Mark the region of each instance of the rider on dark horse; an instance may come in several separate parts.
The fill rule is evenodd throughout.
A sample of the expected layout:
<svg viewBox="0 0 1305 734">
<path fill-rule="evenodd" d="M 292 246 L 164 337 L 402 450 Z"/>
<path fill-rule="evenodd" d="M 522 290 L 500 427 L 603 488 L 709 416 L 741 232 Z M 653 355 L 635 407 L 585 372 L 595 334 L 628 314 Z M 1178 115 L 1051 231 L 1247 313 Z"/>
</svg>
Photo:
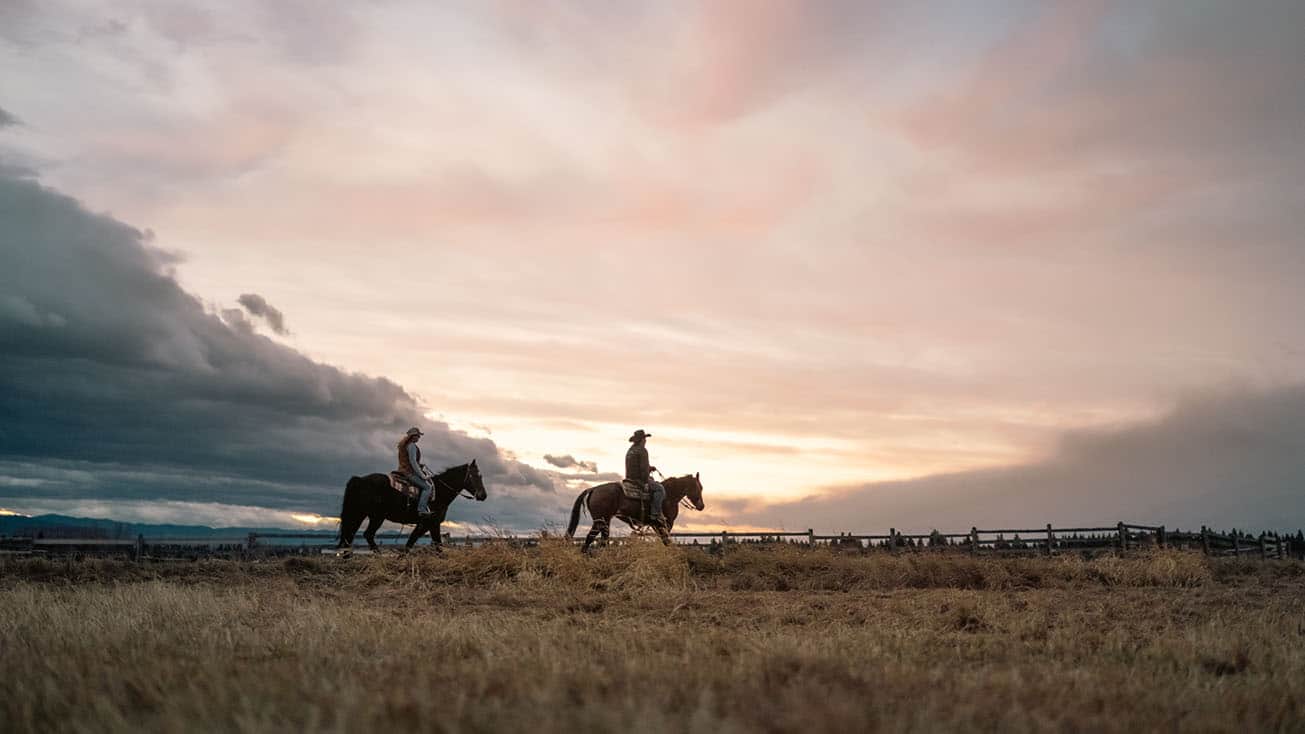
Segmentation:
<svg viewBox="0 0 1305 734">
<path fill-rule="evenodd" d="M 423 434 L 418 427 L 411 427 L 406 433 L 404 437 L 397 446 L 399 471 L 415 486 L 421 490 L 417 505 L 419 517 L 426 518 L 433 516 L 428 504 L 433 489 L 424 473 L 425 467 L 421 462 L 421 453 L 417 443 Z"/>
<path fill-rule="evenodd" d="M 633 483 L 650 495 L 649 524 L 656 529 L 664 527 L 662 508 L 665 498 L 665 487 L 651 477 L 651 473 L 657 471 L 656 467 L 651 466 L 648 451 L 646 447 L 646 439 L 652 437 L 642 429 L 637 429 L 629 440 L 633 445 L 628 449 L 625 460 L 626 470 L 626 481 Z"/>
</svg>

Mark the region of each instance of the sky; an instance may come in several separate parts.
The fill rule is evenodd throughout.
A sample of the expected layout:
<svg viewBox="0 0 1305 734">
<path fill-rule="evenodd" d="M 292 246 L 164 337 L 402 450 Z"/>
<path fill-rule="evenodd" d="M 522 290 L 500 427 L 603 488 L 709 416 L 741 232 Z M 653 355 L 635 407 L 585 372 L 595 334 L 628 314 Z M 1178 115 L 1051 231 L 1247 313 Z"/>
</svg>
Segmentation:
<svg viewBox="0 0 1305 734">
<path fill-rule="evenodd" d="M 649 430 L 652 461 L 668 475 L 701 472 L 708 509 L 680 521 L 700 528 L 967 529 L 973 522 L 1124 521 L 1296 528 L 1305 523 L 1305 295 L 1305 5 L 1291 0 L 1131 2 L 789 2 L 250 2 L 9 0 L 0 6 L 0 508 L 230 525 L 334 515 L 347 476 L 391 468 L 394 441 L 413 422 L 428 428 L 427 449 L 443 463 L 486 463 L 491 501 L 451 511 L 454 521 L 528 529 L 563 520 L 575 493 L 620 471 L 631 430 Z"/>
</svg>

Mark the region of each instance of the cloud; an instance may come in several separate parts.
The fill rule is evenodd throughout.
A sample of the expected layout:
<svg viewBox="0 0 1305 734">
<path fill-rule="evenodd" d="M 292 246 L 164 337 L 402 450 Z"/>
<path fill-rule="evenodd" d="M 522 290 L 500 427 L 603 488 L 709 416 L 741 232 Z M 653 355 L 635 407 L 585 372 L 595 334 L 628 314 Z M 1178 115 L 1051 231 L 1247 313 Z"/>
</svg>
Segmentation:
<svg viewBox="0 0 1305 734">
<path fill-rule="evenodd" d="M 0 264 L 0 433 L 0 494 L 6 507 L 55 500 L 110 502 L 169 501 L 263 507 L 283 511 L 337 513 L 341 489 L 351 475 L 392 469 L 396 440 L 410 424 L 424 425 L 423 449 L 431 466 L 446 466 L 477 459 L 486 472 L 495 511 L 504 521 L 529 528 L 556 511 L 552 476 L 502 457 L 492 440 L 474 438 L 424 419 L 422 406 L 403 388 L 387 379 L 347 373 L 256 334 L 238 308 L 215 315 L 177 284 L 168 269 L 174 258 L 150 246 L 148 234 L 109 217 L 90 213 L 77 202 L 28 179 L 0 176 Z M 487 508 L 460 505 L 451 512 L 452 519 L 478 518 Z M 268 320 L 267 304 L 245 297 L 241 304 Z"/>
<path fill-rule="evenodd" d="M 727 0 L 703 3 L 682 43 L 674 46 L 664 66 L 670 71 L 662 78 L 661 116 L 686 124 L 717 124 L 731 121 L 774 103 L 785 94 L 827 78 L 831 68 L 858 49 L 874 48 L 889 25 L 879 21 L 895 3 L 869 3 L 841 0 L 812 3 L 796 0 Z"/>
<path fill-rule="evenodd" d="M 596 462 L 588 461 L 582 461 L 576 460 L 572 455 L 563 455 L 559 456 L 551 455 L 545 455 L 544 458 L 549 464 L 562 469 L 577 468 L 586 472 L 594 473 L 598 471 Z"/>
<path fill-rule="evenodd" d="M 225 324 L 235 330 L 245 333 L 253 333 L 254 329 L 252 324 L 247 317 L 244 312 L 239 309 L 230 308 L 228 309 L 221 309 L 219 313 L 222 320 Z"/>
<path fill-rule="evenodd" d="M 263 319 L 274 332 L 279 335 L 286 335 L 290 333 L 286 328 L 282 312 L 269 304 L 263 297 L 257 294 L 247 293 L 240 296 L 237 301 L 252 315 Z"/>
<path fill-rule="evenodd" d="M 18 125 L 20 121 L 14 115 L 2 108 L 0 108 L 0 128 Z"/>
<path fill-rule="evenodd" d="M 678 438 L 655 463 L 708 470 L 713 491 L 791 493 L 806 488 L 990 467 L 1043 455 L 1061 429 L 1156 415 L 1184 391 L 1232 379 L 1276 383 L 1305 374 L 1299 322 L 1305 266 L 1300 223 L 1300 3 L 1069 3 L 725 2 L 694 5 L 552 2 L 361 4 L 339 12 L 298 3 L 286 11 L 191 2 L 106 4 L 0 1 L 0 36 L 23 38 L 3 101 L 31 127 L 0 139 L 0 159 L 23 162 L 94 209 L 153 226 L 193 255 L 183 271 L 206 294 L 236 285 L 266 296 L 293 319 L 303 349 L 331 362 L 389 376 L 448 416 L 489 425 L 523 457 L 563 449 L 616 468 L 621 449 L 598 438 L 642 415 Z M 77 324 L 24 289 L 0 304 L 8 319 L 58 335 Z M 357 284 L 391 282 L 396 261 L 439 282 L 438 298 L 387 287 L 361 294 Z M 212 316 L 241 339 L 275 335 L 247 311 Z M 501 432 L 522 419 L 584 423 L 566 439 L 540 431 Z M 191 357 L 182 337 L 147 343 L 172 361 Z M 98 111 L 93 120 L 47 93 L 52 87 Z M 329 48 L 351 54 L 343 65 L 315 53 Z M 408 359 L 394 360 L 394 343 L 410 344 Z"/>
<path fill-rule="evenodd" d="M 1127 427 L 1066 433 L 1054 454 L 1042 462 L 1006 468 L 929 477 L 907 481 L 874 483 L 786 503 L 740 510 L 737 521 L 791 527 L 819 527 L 834 531 L 868 531 L 888 528 L 962 530 L 972 527 L 1038 527 L 1049 522 L 1061 526 L 1114 524 L 1119 521 L 1164 524 L 1189 528 L 1205 525 L 1251 529 L 1297 529 L 1305 524 L 1305 385 L 1264 390 L 1222 390 L 1189 399 L 1163 419 Z"/>
<path fill-rule="evenodd" d="M 1295 184 L 1305 160 L 1299 131 L 1305 123 L 1305 92 L 1298 71 L 1305 38 L 1291 30 L 1305 23 L 1305 7 L 1298 3 L 1256 2 L 1253 8 L 1187 3 L 1134 6 L 1094 1 L 1053 4 L 1018 25 L 996 47 L 951 83 L 926 93 L 899 119 L 906 138 L 940 164 L 934 174 L 921 177 L 918 189 L 950 195 L 921 197 L 919 224 L 935 237 L 1043 242 L 1058 233 L 1156 217 L 1166 204 L 1181 203 L 1195 220 L 1192 197 L 1226 191 L 1246 210 L 1277 207 L 1273 194 Z"/>
<path fill-rule="evenodd" d="M 66 323 L 64 318 L 54 313 L 43 313 L 30 302 L 21 296 L 12 293 L 0 296 L 0 321 L 5 319 L 33 327 L 51 327 L 56 328 L 62 326 Z"/>
<path fill-rule="evenodd" d="M 558 474 L 559 478 L 570 486 L 578 486 L 583 487 L 593 483 L 602 483 L 622 480 L 622 475 L 615 472 L 574 472 L 576 473 Z"/>
</svg>

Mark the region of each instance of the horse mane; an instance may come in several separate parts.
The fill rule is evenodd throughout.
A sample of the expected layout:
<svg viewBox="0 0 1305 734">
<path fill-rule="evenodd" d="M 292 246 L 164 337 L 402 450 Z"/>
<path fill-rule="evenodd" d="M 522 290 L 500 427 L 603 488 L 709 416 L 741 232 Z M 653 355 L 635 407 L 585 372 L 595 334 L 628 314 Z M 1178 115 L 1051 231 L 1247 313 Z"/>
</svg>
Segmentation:
<svg viewBox="0 0 1305 734">
<path fill-rule="evenodd" d="M 434 475 L 437 478 L 443 478 L 456 472 L 461 471 L 464 473 L 469 470 L 470 462 L 464 463 L 464 464 L 448 467 Z"/>
</svg>

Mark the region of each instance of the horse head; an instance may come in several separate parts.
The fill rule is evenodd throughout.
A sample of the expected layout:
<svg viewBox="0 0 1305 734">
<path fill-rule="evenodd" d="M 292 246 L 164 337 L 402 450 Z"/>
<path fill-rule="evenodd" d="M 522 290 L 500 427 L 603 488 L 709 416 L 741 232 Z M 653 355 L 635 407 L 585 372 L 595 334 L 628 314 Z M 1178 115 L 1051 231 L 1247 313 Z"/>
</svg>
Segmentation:
<svg viewBox="0 0 1305 734">
<path fill-rule="evenodd" d="M 703 487 L 700 480 L 700 472 L 693 475 L 687 475 L 682 478 L 685 482 L 685 497 L 691 502 L 694 509 L 702 512 L 705 508 L 705 503 L 702 496 L 703 491 Z"/>
<path fill-rule="evenodd" d="M 472 497 L 478 501 L 485 501 L 487 497 L 487 492 L 479 469 L 476 460 L 473 460 L 467 467 L 466 473 L 464 478 L 463 489 L 472 493 Z"/>
</svg>

